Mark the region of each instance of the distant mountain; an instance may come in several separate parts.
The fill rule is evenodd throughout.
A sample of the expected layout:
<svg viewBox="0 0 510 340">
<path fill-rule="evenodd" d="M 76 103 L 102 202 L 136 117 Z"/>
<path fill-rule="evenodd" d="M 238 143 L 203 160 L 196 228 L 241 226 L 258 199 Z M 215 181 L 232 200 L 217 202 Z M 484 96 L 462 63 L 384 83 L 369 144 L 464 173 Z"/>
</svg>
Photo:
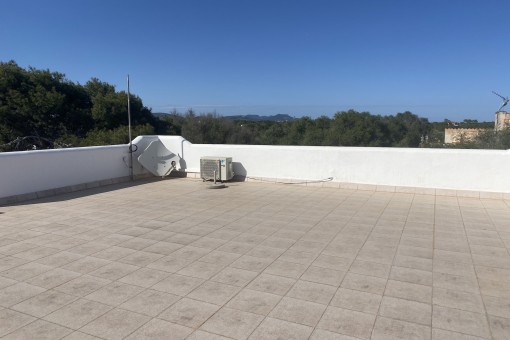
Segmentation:
<svg viewBox="0 0 510 340">
<path fill-rule="evenodd" d="M 271 121 L 276 122 L 291 121 L 297 119 L 286 114 L 277 114 L 275 115 L 268 116 L 252 115 L 239 115 L 227 116 L 223 117 L 232 120 L 258 121 Z"/>
<path fill-rule="evenodd" d="M 269 116 L 251 115 L 240 115 L 224 116 L 222 117 L 231 120 L 257 121 L 266 121 L 279 122 L 290 121 L 298 119 L 286 114 L 277 114 Z M 163 117 L 169 115 L 169 113 L 159 112 L 152 112 L 153 116 L 158 117 Z"/>
<path fill-rule="evenodd" d="M 152 112 L 152 115 L 156 117 L 160 117 L 164 116 L 169 115 L 169 113 L 159 112 Z"/>
</svg>

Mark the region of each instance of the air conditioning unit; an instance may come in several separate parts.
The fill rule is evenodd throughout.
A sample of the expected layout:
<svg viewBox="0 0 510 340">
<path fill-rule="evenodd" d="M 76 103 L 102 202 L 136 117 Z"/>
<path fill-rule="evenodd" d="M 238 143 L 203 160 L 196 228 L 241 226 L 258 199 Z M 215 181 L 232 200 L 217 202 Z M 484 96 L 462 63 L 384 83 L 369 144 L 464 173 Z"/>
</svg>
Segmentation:
<svg viewBox="0 0 510 340">
<path fill-rule="evenodd" d="M 208 157 L 201 157 L 200 162 L 200 167 L 201 177 L 204 181 L 208 180 L 225 181 L 232 179 L 234 175 L 232 164 L 232 157 L 214 157 L 210 156 Z"/>
</svg>

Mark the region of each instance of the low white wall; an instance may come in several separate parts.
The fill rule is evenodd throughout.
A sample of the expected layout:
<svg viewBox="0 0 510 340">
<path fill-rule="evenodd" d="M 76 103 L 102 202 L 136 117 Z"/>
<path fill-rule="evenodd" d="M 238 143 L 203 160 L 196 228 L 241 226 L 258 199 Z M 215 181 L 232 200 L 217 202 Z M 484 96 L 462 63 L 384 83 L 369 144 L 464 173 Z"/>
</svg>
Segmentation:
<svg viewBox="0 0 510 340">
<path fill-rule="evenodd" d="M 30 193 L 110 179 L 129 176 L 129 169 L 124 161 L 129 154 L 127 145 L 106 146 L 62 149 L 0 153 L 0 198 Z"/>
<path fill-rule="evenodd" d="M 332 147 L 280 146 L 192 144 L 175 137 L 159 136 L 172 152 L 183 153 L 187 172 L 199 172 L 201 156 L 222 156 L 233 157 L 234 171 L 238 174 L 249 176 L 282 179 L 317 180 L 333 177 L 333 181 L 351 183 L 411 187 L 510 193 L 510 150 L 480 150 L 397 148 Z"/>
<path fill-rule="evenodd" d="M 136 160 L 152 140 L 160 139 L 168 149 L 182 157 L 181 169 L 187 172 L 199 172 L 200 158 L 204 156 L 222 156 L 233 157 L 235 174 L 250 177 L 259 177 L 275 179 L 320 180 L 332 177 L 334 182 L 365 184 L 388 186 L 510 193 L 510 151 L 504 150 L 413 149 L 403 148 L 323 147 L 193 144 L 178 136 L 139 136 L 134 141 L 134 175 L 148 174 Z M 128 145 L 108 146 L 20 152 L 0 153 L 0 198 L 24 194 L 129 176 L 128 159 Z"/>
</svg>

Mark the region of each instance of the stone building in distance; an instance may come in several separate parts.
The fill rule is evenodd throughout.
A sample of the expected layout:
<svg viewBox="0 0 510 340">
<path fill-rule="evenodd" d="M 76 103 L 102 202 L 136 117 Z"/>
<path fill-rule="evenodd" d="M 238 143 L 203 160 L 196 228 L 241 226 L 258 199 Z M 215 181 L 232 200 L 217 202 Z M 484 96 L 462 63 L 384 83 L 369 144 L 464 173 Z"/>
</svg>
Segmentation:
<svg viewBox="0 0 510 340">
<path fill-rule="evenodd" d="M 473 141 L 477 136 L 488 129 L 472 128 L 445 128 L 445 133 L 444 144 L 459 144 L 463 142 Z M 499 111 L 495 113 L 495 123 L 494 130 L 499 131 L 504 129 L 510 126 L 510 113 L 505 111 Z"/>
</svg>

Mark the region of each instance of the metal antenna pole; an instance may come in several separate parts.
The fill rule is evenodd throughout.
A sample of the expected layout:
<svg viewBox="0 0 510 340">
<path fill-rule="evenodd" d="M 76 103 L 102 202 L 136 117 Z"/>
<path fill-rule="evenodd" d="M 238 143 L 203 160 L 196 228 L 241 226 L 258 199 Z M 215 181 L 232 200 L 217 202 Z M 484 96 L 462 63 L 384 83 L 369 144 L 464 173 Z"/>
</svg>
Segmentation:
<svg viewBox="0 0 510 340">
<path fill-rule="evenodd" d="M 129 152 L 130 156 L 129 160 L 130 178 L 132 182 L 134 180 L 133 171 L 133 156 L 132 143 L 131 124 L 131 120 L 130 99 L 130 88 L 129 75 L 127 75 L 127 92 L 128 96 L 127 98 L 128 118 L 128 125 L 129 145 Z"/>
</svg>

